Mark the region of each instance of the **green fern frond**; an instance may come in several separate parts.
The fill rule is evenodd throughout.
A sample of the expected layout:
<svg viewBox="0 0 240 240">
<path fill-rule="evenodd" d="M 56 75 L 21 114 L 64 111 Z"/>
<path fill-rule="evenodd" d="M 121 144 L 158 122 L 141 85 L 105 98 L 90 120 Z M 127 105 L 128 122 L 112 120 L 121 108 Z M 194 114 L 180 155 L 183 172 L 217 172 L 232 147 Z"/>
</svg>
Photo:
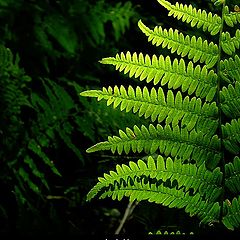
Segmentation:
<svg viewBox="0 0 240 240">
<path fill-rule="evenodd" d="M 202 10 L 198 9 L 198 10 L 191 5 L 187 5 L 179 4 L 177 1 L 175 5 L 173 5 L 169 2 L 164 0 L 158 0 L 159 3 L 167 9 L 169 10 L 169 11 L 168 15 L 176 18 L 179 20 L 181 19 L 183 22 L 190 23 L 192 27 L 196 26 L 197 28 L 201 28 L 204 30 L 202 31 L 207 31 L 211 33 L 211 35 L 215 35 L 220 31 L 221 25 L 221 17 L 220 17 L 216 14 L 212 15 L 212 12 L 208 13 L 204 10 Z"/>
<path fill-rule="evenodd" d="M 172 63 L 170 57 L 164 58 L 161 54 L 159 58 L 154 55 L 150 59 L 149 55 L 144 56 L 141 52 L 138 56 L 137 53 L 132 54 L 128 51 L 126 54 L 122 53 L 115 56 L 117 57 L 103 58 L 100 62 L 104 64 L 110 64 L 115 66 L 117 70 L 122 71 L 126 74 L 129 73 L 129 76 L 137 78 L 139 77 L 140 81 L 146 80 L 147 83 L 153 81 L 154 85 L 158 84 L 160 82 L 162 86 L 168 83 L 168 88 L 178 89 L 177 88 L 181 87 L 182 93 L 187 91 L 189 95 L 195 93 L 197 97 L 205 98 L 209 101 L 213 100 L 216 90 L 216 86 L 217 76 L 213 70 L 208 71 L 205 65 L 202 69 L 199 65 L 194 68 L 192 61 L 186 66 L 185 62 L 182 58 L 179 62 L 176 58 Z"/>
<path fill-rule="evenodd" d="M 4 68 L 7 68 L 13 64 L 13 55 L 11 51 L 7 48 L 1 45 L 0 46 L 0 68 L 1 72 Z"/>
<path fill-rule="evenodd" d="M 194 130 L 189 133 L 187 129 L 185 128 L 180 129 L 178 126 L 172 128 L 168 125 L 164 128 L 158 124 L 155 128 L 151 123 L 148 130 L 144 125 L 139 128 L 135 125 L 133 130 L 126 128 L 126 133 L 121 130 L 119 132 L 119 136 L 108 137 L 108 141 L 98 143 L 95 145 L 87 149 L 87 153 L 104 150 L 111 150 L 113 154 L 117 151 L 119 155 L 124 151 L 127 155 L 131 149 L 134 153 L 138 152 L 139 153 L 143 152 L 152 154 L 158 150 L 163 154 L 163 153 L 167 156 L 171 155 L 173 157 L 177 156 L 185 160 L 193 159 L 199 165 L 206 161 L 208 165 L 212 167 L 216 167 L 221 157 L 219 152 L 220 143 L 218 138 L 215 134 L 214 136 L 208 134 L 204 135 L 202 132 L 198 133 Z"/>
<path fill-rule="evenodd" d="M 155 233 L 149 232 L 149 235 L 153 235 L 151 234 L 158 235 L 194 235 L 194 234 L 193 232 L 188 233 L 190 234 L 183 232 L 179 231 L 181 230 L 173 231 L 169 231 L 165 230 L 164 232 L 164 230 L 160 231 L 162 230 L 157 230 Z"/>
<path fill-rule="evenodd" d="M 28 148 L 31 150 L 43 160 L 45 164 L 51 168 L 52 172 L 59 176 L 61 176 L 61 175 L 54 165 L 53 163 L 48 157 L 42 150 L 40 145 L 33 139 L 29 141 Z"/>
<path fill-rule="evenodd" d="M 233 163 L 230 162 L 225 165 L 226 179 L 226 186 L 231 192 L 235 193 L 239 193 L 240 191 L 240 183 L 239 185 L 240 179 L 240 158 L 236 156 L 233 161 Z"/>
<path fill-rule="evenodd" d="M 76 52 L 77 48 L 77 37 L 76 33 L 73 28 L 73 27 L 68 20 L 61 15 L 59 14 L 53 14 L 45 17 L 43 24 L 43 29 L 45 29 L 47 33 L 51 35 L 60 45 L 65 50 L 70 54 L 74 54 Z"/>
<path fill-rule="evenodd" d="M 206 223 L 213 220 L 217 220 L 219 216 L 219 210 L 220 208 L 218 202 L 209 202 L 203 201 L 199 193 L 193 196 L 191 196 L 188 191 L 185 193 L 183 188 L 172 187 L 166 186 L 165 187 L 163 183 L 159 185 L 144 180 L 134 181 L 128 178 L 128 181 L 123 181 L 119 184 L 118 182 L 117 186 L 110 187 L 101 194 L 99 198 L 102 199 L 107 197 L 111 197 L 114 201 L 116 199 L 121 200 L 124 196 L 129 197 L 130 201 L 134 201 L 135 200 L 140 201 L 145 200 L 166 206 L 170 208 L 185 208 L 185 210 L 190 216 L 197 215 L 201 219 L 203 223 Z"/>
<path fill-rule="evenodd" d="M 223 111 L 226 116 L 232 119 L 240 117 L 240 83 L 238 82 L 237 81 L 234 85 L 230 84 L 226 87 L 224 86 L 220 92 L 220 94 L 222 105 L 221 103 L 222 109 Z"/>
<path fill-rule="evenodd" d="M 105 20 L 106 22 L 110 20 L 112 23 L 112 27 L 113 25 L 115 39 L 118 41 L 122 35 L 129 27 L 131 18 L 137 14 L 135 11 L 135 10 L 130 1 L 128 1 L 123 4 L 120 2 L 117 3 L 114 7 L 110 8 L 108 12 L 106 12 L 106 18 Z"/>
<path fill-rule="evenodd" d="M 240 197 L 232 199 L 232 202 L 227 199 L 224 202 L 224 214 L 222 222 L 228 229 L 233 230 L 236 228 L 239 228 L 240 224 Z"/>
<path fill-rule="evenodd" d="M 240 59 L 238 55 L 236 55 L 235 54 L 234 59 L 230 57 L 229 59 L 221 60 L 220 64 L 221 70 L 220 74 L 223 80 L 224 80 L 228 83 L 232 83 L 236 81 L 240 81 L 240 67 L 239 69 L 240 63 Z"/>
<path fill-rule="evenodd" d="M 44 89 L 46 93 L 46 99 L 34 93 L 33 93 L 31 97 L 32 103 L 35 109 L 38 109 L 38 120 L 39 118 L 38 124 L 40 128 L 44 131 L 48 138 L 53 140 L 57 134 L 64 142 L 76 155 L 82 162 L 83 160 L 82 154 L 72 141 L 71 136 L 74 129 L 68 118 L 71 110 L 75 109 L 75 103 L 70 95 L 63 87 L 56 83 L 45 78 L 42 82 Z"/>
<path fill-rule="evenodd" d="M 240 119 L 234 119 L 231 121 L 231 125 L 230 123 L 226 123 L 223 127 L 222 125 L 223 139 L 224 145 L 226 148 L 228 150 L 234 154 L 239 154 L 240 152 Z"/>
<path fill-rule="evenodd" d="M 49 190 L 49 186 L 46 180 L 46 177 L 44 173 L 40 171 L 34 161 L 31 157 L 27 155 L 24 159 L 24 163 L 26 163 L 31 170 L 31 173 L 35 176 L 40 179 L 40 180 L 47 189 Z"/>
<path fill-rule="evenodd" d="M 116 172 L 110 171 L 108 175 L 105 173 L 103 178 L 98 178 L 99 181 L 86 196 L 89 201 L 105 188 L 115 184 L 115 182 L 128 181 L 129 177 L 134 181 L 139 181 L 140 177 L 155 179 L 158 181 L 161 180 L 165 182 L 168 180 L 172 181 L 177 180 L 178 188 L 184 187 L 185 191 L 188 191 L 190 188 L 194 190 L 194 194 L 198 189 L 200 194 L 200 195 L 205 197 L 212 201 L 218 197 L 221 192 L 220 184 L 222 179 L 222 174 L 219 170 L 219 168 L 217 168 L 212 171 L 207 170 L 203 163 L 200 167 L 190 164 L 182 164 L 182 159 L 175 159 L 174 161 L 170 158 L 165 159 L 161 156 L 158 156 L 155 160 L 152 156 L 148 157 L 146 164 L 144 161 L 140 160 L 136 163 L 130 161 L 128 166 L 124 164 L 122 166 L 118 165 L 116 167 Z"/>
<path fill-rule="evenodd" d="M 182 57 L 186 56 L 190 59 L 192 59 L 195 64 L 198 60 L 202 63 L 206 63 L 206 68 L 211 68 L 217 63 L 218 57 L 218 46 L 212 42 L 208 44 L 207 39 L 203 41 L 201 37 L 196 38 L 195 36 L 191 37 L 185 36 L 177 30 L 173 30 L 171 27 L 169 30 L 163 29 L 161 26 L 155 27 L 153 31 L 143 24 L 142 21 L 138 21 L 138 25 L 142 32 L 148 37 L 148 41 L 151 41 L 153 45 L 160 46 L 160 45 L 164 48 L 166 47 L 171 50 L 171 54 L 175 52 Z"/>
<path fill-rule="evenodd" d="M 22 182 L 23 180 L 23 184 L 27 184 L 32 191 L 39 195 L 41 191 L 40 192 L 39 186 L 34 183 L 31 179 L 31 177 L 30 177 L 28 172 L 25 171 L 23 167 L 21 167 L 16 171 L 15 169 L 14 171 L 17 175 L 18 173 L 18 179 Z M 25 188 L 23 187 L 22 187 L 23 189 Z M 20 179 L 21 177 L 21 181 Z"/>
<path fill-rule="evenodd" d="M 218 125 L 217 119 L 217 110 L 215 102 L 210 104 L 206 103 L 202 104 L 201 100 L 194 97 L 190 100 L 188 96 L 183 99 L 181 92 L 177 92 L 176 97 L 170 89 L 166 95 L 161 87 L 156 90 L 153 87 L 150 92 L 145 86 L 143 90 L 138 86 L 135 91 L 132 86 L 129 86 L 127 90 L 121 85 L 119 89 L 116 85 L 114 88 L 110 87 L 99 90 L 91 90 L 82 92 L 80 96 L 96 97 L 99 101 L 103 99 L 107 101 L 107 106 L 113 104 L 114 109 L 120 106 L 120 111 L 126 110 L 126 112 L 133 111 L 133 113 L 138 113 L 139 117 L 143 116 L 146 118 L 151 118 L 152 123 L 157 120 L 160 123 L 165 120 L 167 124 L 172 123 L 173 126 L 177 125 L 181 119 L 181 125 L 186 127 L 190 132 L 196 125 L 197 130 L 204 129 L 213 133 L 215 132 Z"/>
<path fill-rule="evenodd" d="M 238 29 L 237 29 L 234 37 L 232 39 L 231 37 L 229 33 L 230 32 L 224 32 L 222 33 L 221 44 L 223 51 L 229 55 L 231 55 L 237 51 L 235 50 L 240 48 L 240 30 Z"/>
<path fill-rule="evenodd" d="M 136 163 L 131 162 L 127 165 L 117 165 L 116 172 L 112 171 L 104 175 L 88 194 L 88 200 L 96 196 L 102 198 L 109 197 L 120 200 L 125 196 L 137 201 L 146 200 L 170 207 L 183 208 L 190 216 L 197 215 L 202 223 L 212 223 L 224 224 L 228 229 L 233 230 L 240 227 L 240 199 L 239 195 L 240 169 L 240 109 L 240 58 L 236 51 L 240 48 L 240 30 L 236 30 L 234 38 L 225 29 L 225 23 L 232 28 L 240 20 L 238 13 L 229 12 L 226 1 L 220 0 L 212 0 L 213 4 L 222 8 L 222 17 L 189 6 L 177 3 L 173 5 L 165 0 L 157 1 L 169 11 L 169 15 L 209 32 L 213 35 L 220 34 L 212 40 L 218 39 L 218 45 L 200 38 L 186 36 L 173 29 L 166 30 L 161 27 L 156 27 L 152 31 L 139 20 L 139 27 L 153 45 L 165 47 L 183 57 L 172 61 L 170 57 L 144 55 L 130 52 L 117 54 L 116 57 L 104 58 L 100 63 L 113 65 L 119 71 L 149 83 L 166 85 L 167 90 L 161 87 L 148 89 L 147 87 L 112 87 L 82 92 L 81 96 L 95 97 L 99 100 L 106 100 L 108 106 L 112 104 L 114 108 L 119 106 L 121 111 L 137 113 L 141 117 L 150 118 L 152 122 L 157 121 L 157 126 L 153 125 L 129 128 L 125 131 L 119 130 L 119 136 L 108 137 L 107 141 L 101 142 L 87 149 L 87 153 L 102 150 L 110 150 L 114 153 L 146 153 L 153 156 L 162 154 L 155 159 L 151 157 L 145 157 Z M 236 198 L 231 201 L 227 199 L 229 194 Z M 202 65 L 193 66 L 198 60 Z M 184 57 L 192 61 L 185 63 Z M 228 160 L 234 155 L 233 161 Z M 225 55 L 232 55 L 228 59 Z"/>
<path fill-rule="evenodd" d="M 224 8 L 224 20 L 229 27 L 234 27 L 234 25 L 235 25 L 239 23 L 240 23 L 240 16 L 239 12 L 231 12 L 230 13 L 229 8 L 230 7 L 226 6 Z"/>
</svg>

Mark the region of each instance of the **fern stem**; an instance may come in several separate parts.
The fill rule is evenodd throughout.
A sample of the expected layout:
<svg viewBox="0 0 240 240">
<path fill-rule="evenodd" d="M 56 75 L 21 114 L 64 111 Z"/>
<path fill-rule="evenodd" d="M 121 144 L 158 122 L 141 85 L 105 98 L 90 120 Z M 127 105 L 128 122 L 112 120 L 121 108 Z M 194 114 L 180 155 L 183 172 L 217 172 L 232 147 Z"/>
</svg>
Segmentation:
<svg viewBox="0 0 240 240">
<path fill-rule="evenodd" d="M 220 92 L 222 85 L 221 87 L 220 68 L 220 63 L 222 55 L 222 37 L 224 22 L 224 9 L 226 4 L 226 0 L 224 0 L 222 6 L 221 26 L 219 34 L 219 44 L 218 42 L 219 48 L 217 66 L 217 74 L 218 78 L 217 83 L 216 102 L 218 109 L 218 117 L 219 121 L 218 128 L 218 133 L 220 140 L 220 150 L 222 150 L 224 145 L 223 144 L 223 140 L 222 123 L 222 116 L 223 112 L 221 108 L 221 105 Z M 223 203 L 225 192 L 224 188 L 225 184 L 225 160 L 224 151 L 222 151 L 221 154 L 221 161 L 220 168 L 223 174 L 222 182 L 223 190 L 220 203 L 221 204 L 220 211 L 220 219 L 222 219 L 223 215 Z"/>
<path fill-rule="evenodd" d="M 118 227 L 115 232 L 115 234 L 119 234 L 121 231 L 124 225 L 128 218 L 132 213 L 135 207 L 137 206 L 138 202 L 134 201 L 135 202 L 129 202 L 124 214 L 124 215 Z"/>
</svg>

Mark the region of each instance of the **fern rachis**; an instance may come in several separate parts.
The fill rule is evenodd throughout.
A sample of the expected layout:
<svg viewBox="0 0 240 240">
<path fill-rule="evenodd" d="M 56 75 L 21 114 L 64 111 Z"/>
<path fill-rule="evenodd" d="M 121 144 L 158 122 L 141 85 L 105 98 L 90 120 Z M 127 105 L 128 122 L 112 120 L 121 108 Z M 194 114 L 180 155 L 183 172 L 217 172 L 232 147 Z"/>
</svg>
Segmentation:
<svg viewBox="0 0 240 240">
<path fill-rule="evenodd" d="M 239 193 L 240 173 L 240 162 L 239 158 L 240 146 L 240 110 L 239 57 L 236 52 L 240 45 L 240 32 L 237 28 L 234 38 L 224 28 L 230 28 L 234 29 L 240 21 L 240 14 L 230 11 L 225 1 L 213 0 L 214 4 L 223 10 L 221 17 L 216 14 L 208 13 L 204 10 L 196 9 L 192 5 L 172 4 L 165 0 L 157 1 L 169 11 L 169 15 L 200 29 L 212 35 L 218 36 L 219 42 L 209 42 L 201 37 L 195 37 L 185 36 L 177 30 L 156 27 L 152 30 L 139 21 L 139 27 L 153 45 L 167 47 L 172 53 L 176 53 L 181 58 L 172 60 L 169 56 L 151 56 L 140 53 L 121 53 L 116 56 L 102 59 L 100 63 L 114 65 L 117 70 L 147 83 L 152 81 L 155 86 L 149 90 L 146 86 L 142 88 L 129 86 L 127 89 L 123 86 L 108 87 L 101 90 L 90 90 L 82 92 L 81 96 L 95 97 L 99 100 L 106 100 L 108 106 L 119 107 L 121 111 L 138 113 L 139 117 L 149 118 L 152 123 L 147 126 L 128 128 L 119 131 L 119 136 L 109 137 L 107 141 L 98 143 L 87 150 L 89 152 L 104 150 L 110 150 L 114 153 L 144 152 L 149 155 L 146 159 L 140 160 L 136 163 L 117 165 L 116 170 L 104 175 L 88 194 L 88 201 L 97 195 L 101 198 L 109 197 L 120 200 L 125 196 L 130 197 L 130 201 L 136 201 L 146 200 L 170 207 L 184 208 L 190 216 L 197 215 L 203 224 L 221 223 L 228 229 L 233 230 L 240 227 L 240 197 Z M 169 90 L 165 91 L 165 84 Z"/>
</svg>

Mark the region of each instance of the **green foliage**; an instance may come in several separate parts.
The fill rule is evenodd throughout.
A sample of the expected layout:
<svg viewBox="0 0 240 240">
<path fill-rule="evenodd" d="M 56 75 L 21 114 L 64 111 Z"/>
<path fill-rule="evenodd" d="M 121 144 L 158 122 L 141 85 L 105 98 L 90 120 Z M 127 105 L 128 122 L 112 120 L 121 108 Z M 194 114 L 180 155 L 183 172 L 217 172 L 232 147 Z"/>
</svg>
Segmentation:
<svg viewBox="0 0 240 240">
<path fill-rule="evenodd" d="M 0 151 L 1 158 L 8 168 L 3 169 L 7 172 L 2 172 L 1 176 L 3 179 L 8 178 L 12 175 L 17 179 L 14 187 L 16 196 L 19 200 L 20 198 L 22 202 L 26 202 L 26 189 L 29 187 L 34 193 L 41 194 L 41 183 L 45 188 L 49 189 L 48 183 L 44 174 L 39 168 L 33 159 L 32 154 L 38 155 L 42 160 L 46 164 L 57 174 L 60 175 L 54 165 L 48 157 L 42 150 L 37 138 L 30 138 L 31 133 L 24 131 L 24 122 L 22 118 L 23 108 L 31 109 L 33 106 L 31 102 L 26 95 L 27 85 L 31 79 L 29 76 L 25 75 L 23 70 L 18 66 L 19 58 L 17 55 L 15 62 L 13 55 L 9 49 L 1 46 L 1 78 L 0 76 L 1 86 L 1 132 L 3 136 L 3 142 L 2 142 L 4 151 Z M 39 179 L 40 183 L 36 182 L 33 177 L 33 176 Z M 38 134 L 39 138 L 42 135 Z M 30 174 L 28 169 L 30 169 Z"/>
<path fill-rule="evenodd" d="M 158 230 L 156 233 L 153 234 L 157 235 L 195 235 L 193 234 L 195 233 L 191 232 L 188 234 L 187 234 L 184 232 L 179 231 L 179 230 L 175 232 L 173 230 L 172 232 L 168 231 L 164 231 Z M 152 235 L 153 233 L 151 232 L 148 234 Z"/>
<path fill-rule="evenodd" d="M 97 85 L 100 79 L 95 76 L 92 64 L 90 69 L 86 68 L 88 56 L 92 62 L 93 56 L 88 52 L 96 54 L 98 49 L 106 52 L 106 45 L 112 47 L 118 41 L 130 26 L 132 19 L 137 13 L 130 2 L 117 2 L 113 4 L 103 0 L 96 1 L 75 0 L 58 2 L 45 0 L 40 2 L 32 1 L 28 2 L 21 0 L 15 1 L 9 0 L 0 2 L 0 18 L 3 23 L 0 27 L 1 36 L 0 59 L 0 76 L 1 96 L 0 111 L 1 115 L 0 122 L 0 135 L 1 181 L 8 186 L 8 191 L 13 194 L 19 205 L 19 210 L 23 208 L 32 211 L 40 210 L 39 205 L 45 208 L 49 200 L 46 196 L 51 195 L 55 189 L 55 181 L 61 181 L 59 177 L 64 177 L 65 169 L 59 167 L 71 165 L 70 161 L 76 161 L 76 165 L 83 171 L 86 161 L 81 144 L 84 146 L 85 142 L 94 142 L 102 136 L 108 135 L 115 128 L 124 127 L 130 124 L 131 116 L 124 116 L 120 111 L 112 116 L 112 112 L 103 103 L 101 107 L 93 101 L 88 101 L 76 97 L 76 92 L 82 91 L 88 85 Z M 2 216 L 9 214 L 1 205 L 0 198 L 0 211 Z M 81 195 L 81 199 L 77 198 L 74 203 L 76 207 L 82 199 Z M 81 143 L 76 144 L 76 138 L 81 139 Z M 15 57 L 11 52 L 20 52 Z M 119 124 L 119 118 L 126 119 Z M 105 40 L 109 38 L 111 39 L 110 44 Z M 62 70 L 59 75 L 55 70 Z M 79 189 L 74 189 L 76 196 Z M 11 46 L 11 50 L 3 46 Z M 105 127 L 98 127 L 105 123 Z M 80 171 L 78 168 L 71 171 Z M 21 68 L 19 63 L 21 58 Z M 64 160 L 69 157 L 69 161 Z"/>
<path fill-rule="evenodd" d="M 50 57 L 58 58 L 62 56 L 72 56 L 77 55 L 77 51 L 83 51 L 85 45 L 89 45 L 92 47 L 96 47 L 103 44 L 106 38 L 106 25 L 109 21 L 112 26 L 114 39 L 118 41 L 122 35 L 130 25 L 130 20 L 136 13 L 130 2 L 128 1 L 123 4 L 119 1 L 114 5 L 109 4 L 104 0 L 98 0 L 94 5 L 91 1 L 77 0 L 73 0 L 65 3 L 61 6 L 62 10 L 70 17 L 68 17 L 60 11 L 49 12 L 43 16 L 43 7 L 35 18 L 35 24 L 34 29 L 35 35 L 40 46 Z M 52 38 L 58 43 L 61 48 L 57 49 L 54 45 Z M 79 21 L 82 27 L 78 28 Z M 78 24 L 74 23 L 77 19 Z"/>
<path fill-rule="evenodd" d="M 191 5 L 173 4 L 164 0 L 157 1 L 169 11 L 169 15 L 189 24 L 193 28 L 200 29 L 209 34 L 210 43 L 202 37 L 197 38 L 183 35 L 179 30 L 165 29 L 160 26 L 151 30 L 139 21 L 139 28 L 153 44 L 170 50 L 172 54 L 176 53 L 181 58 L 172 60 L 170 56 L 152 56 L 128 52 L 118 54 L 114 57 L 101 59 L 101 63 L 115 66 L 117 70 L 135 78 L 158 86 L 149 90 L 146 86 L 134 88 L 130 85 L 127 89 L 123 86 L 108 87 L 101 90 L 88 90 L 81 93 L 82 96 L 94 97 L 98 100 L 105 100 L 108 106 L 112 104 L 114 108 L 120 107 L 120 111 L 138 113 L 139 117 L 150 118 L 151 122 L 148 126 L 134 126 L 132 130 L 128 126 L 125 131 L 119 129 L 119 136 L 108 137 L 107 141 L 101 142 L 89 148 L 87 152 L 103 151 L 110 150 L 119 154 L 139 153 L 144 152 L 149 156 L 139 161 L 116 166 L 116 171 L 111 171 L 103 176 L 87 195 L 87 201 L 97 196 L 101 198 L 110 197 L 121 201 L 123 197 L 129 197 L 131 201 L 140 201 L 145 200 L 173 208 L 183 209 L 191 216 L 195 215 L 200 219 L 201 223 L 211 225 L 217 224 L 224 225 L 227 229 L 232 230 L 240 227 L 239 171 L 240 167 L 239 155 L 239 98 L 240 94 L 239 75 L 239 57 L 236 51 L 239 47 L 239 30 L 234 28 L 239 20 L 239 12 L 229 11 L 226 1 L 214 1 L 221 11 L 221 16 L 195 8 Z M 227 29 L 236 33 L 233 39 Z"/>
</svg>

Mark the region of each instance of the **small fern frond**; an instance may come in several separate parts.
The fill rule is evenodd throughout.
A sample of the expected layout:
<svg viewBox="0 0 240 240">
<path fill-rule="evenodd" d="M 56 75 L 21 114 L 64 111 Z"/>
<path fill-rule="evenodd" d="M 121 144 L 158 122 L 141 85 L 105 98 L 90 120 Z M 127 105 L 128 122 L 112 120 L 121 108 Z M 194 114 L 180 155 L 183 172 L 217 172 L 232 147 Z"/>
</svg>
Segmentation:
<svg viewBox="0 0 240 240">
<path fill-rule="evenodd" d="M 45 174 L 41 171 L 40 171 L 32 158 L 28 155 L 24 158 L 24 163 L 26 163 L 31 170 L 31 172 L 34 176 L 38 178 L 46 188 L 47 189 L 49 190 L 49 186 L 46 180 L 46 178 Z"/>
<path fill-rule="evenodd" d="M 240 63 L 240 59 L 238 55 L 236 55 L 235 54 L 234 59 L 230 57 L 229 59 L 221 60 L 220 65 L 221 69 L 220 74 L 223 80 L 224 80 L 229 83 L 232 83 L 236 81 L 240 81 L 240 67 L 239 69 Z"/>
<path fill-rule="evenodd" d="M 183 99 L 181 92 L 177 92 L 176 97 L 170 89 L 166 95 L 161 87 L 157 90 L 153 87 L 150 92 L 145 86 L 143 90 L 138 86 L 135 91 L 132 86 L 129 86 L 127 90 L 121 85 L 119 89 L 116 85 L 114 88 L 110 87 L 99 90 L 92 90 L 81 92 L 81 96 L 96 97 L 99 101 L 103 99 L 107 101 L 107 106 L 113 104 L 114 109 L 119 106 L 121 111 L 126 110 L 126 112 L 133 111 L 133 113 L 138 112 L 139 117 L 143 116 L 146 118 L 150 117 L 152 122 L 157 121 L 160 123 L 165 120 L 167 125 L 168 124 L 172 123 L 173 127 L 177 125 L 181 119 L 181 125 L 186 127 L 190 132 L 196 125 L 197 129 L 205 129 L 209 132 L 215 133 L 218 124 L 217 120 L 217 108 L 215 103 L 210 104 L 206 103 L 202 104 L 201 99 L 193 97 L 191 100 L 188 96 Z"/>
<path fill-rule="evenodd" d="M 238 118 L 240 117 L 240 83 L 238 82 L 236 82 L 234 87 L 232 84 L 227 85 L 229 86 L 227 87 L 224 86 L 220 92 L 220 95 L 222 104 L 221 104 L 224 114 L 231 119 Z"/>
<path fill-rule="evenodd" d="M 227 163 L 225 166 L 226 177 L 225 182 L 226 182 L 226 186 L 231 192 L 239 194 L 240 190 L 240 184 L 239 186 L 240 178 L 240 158 L 236 156 L 233 161 L 233 163 Z"/>
<path fill-rule="evenodd" d="M 223 32 L 222 34 L 221 41 L 221 45 L 223 50 L 226 54 L 231 55 L 237 51 L 235 50 L 240 48 L 240 30 L 238 29 L 237 29 L 234 37 L 232 39 L 229 32 Z"/>
<path fill-rule="evenodd" d="M 234 119 L 231 121 L 231 125 L 230 123 L 226 123 L 223 127 L 222 125 L 223 138 L 223 141 L 225 148 L 234 154 L 239 154 L 240 152 L 240 119 Z"/>
<path fill-rule="evenodd" d="M 134 181 L 138 181 L 142 178 L 149 178 L 164 181 L 162 182 L 170 181 L 172 182 L 177 180 L 178 188 L 184 187 L 186 192 L 190 189 L 194 190 L 193 194 L 199 191 L 200 195 L 206 197 L 210 201 L 214 201 L 218 197 L 221 192 L 220 184 L 222 179 L 222 174 L 218 168 L 214 169 L 214 171 L 210 171 L 206 169 L 205 165 L 203 163 L 198 169 L 195 165 L 189 164 L 182 164 L 181 159 L 176 159 L 173 161 L 169 156 L 166 160 L 162 156 L 158 156 L 155 160 L 153 157 L 149 156 L 146 163 L 142 160 L 138 160 L 137 164 L 134 162 L 129 162 L 128 166 L 124 164 L 116 166 L 116 172 L 111 171 L 98 179 L 99 181 L 91 190 L 88 194 L 87 199 L 90 200 L 96 196 L 100 192 L 105 188 L 115 184 L 115 182 L 120 183 L 122 180 L 127 182 L 130 177 Z"/>
<path fill-rule="evenodd" d="M 197 97 L 205 98 L 210 102 L 214 97 L 216 90 L 217 75 L 215 74 L 213 70 L 208 71 L 205 65 L 202 69 L 199 65 L 194 68 L 193 63 L 189 62 L 187 66 L 182 58 L 179 62 L 176 58 L 172 63 L 170 57 L 164 58 L 161 54 L 159 58 L 154 54 L 151 59 L 149 55 L 144 56 L 141 52 L 138 56 L 137 53 L 132 54 L 128 51 L 126 54 L 122 53 L 121 54 L 117 54 L 115 58 L 113 57 L 105 58 L 100 61 L 101 63 L 114 65 L 119 72 L 124 71 L 124 75 L 128 73 L 130 77 L 140 78 L 140 81 L 146 80 L 147 83 L 153 81 L 154 85 L 158 84 L 161 81 L 162 86 L 168 83 L 168 88 L 171 89 L 171 88 L 176 89 L 180 87 L 183 93 L 187 91 L 189 95 L 195 93 Z"/>
<path fill-rule="evenodd" d="M 179 129 L 178 126 L 172 128 L 168 125 L 164 128 L 158 124 L 155 128 L 151 123 L 148 130 L 143 124 L 139 129 L 135 124 L 133 130 L 126 128 L 126 133 L 121 130 L 119 132 L 119 136 L 108 137 L 108 141 L 98 143 L 87 149 L 87 153 L 104 150 L 111 150 L 113 154 L 117 151 L 121 155 L 124 151 L 127 155 L 131 149 L 134 153 L 138 152 L 139 153 L 143 152 L 152 154 L 159 150 L 161 154 L 165 154 L 167 156 L 171 155 L 173 157 L 177 156 L 185 160 L 191 159 L 197 162 L 197 166 L 206 161 L 207 165 L 210 167 L 216 167 L 221 157 L 219 151 L 220 143 L 218 138 L 215 134 L 214 136 L 208 134 L 204 135 L 202 132 L 198 133 L 194 130 L 189 133 L 186 128 Z"/>
<path fill-rule="evenodd" d="M 59 176 L 61 176 L 61 175 L 54 165 L 53 163 L 48 157 L 42 150 L 40 145 L 34 140 L 36 139 L 31 139 L 28 145 L 28 148 L 32 151 L 43 160 L 44 163 L 51 168 L 52 172 Z"/>
<path fill-rule="evenodd" d="M 171 50 L 171 54 L 175 52 L 182 57 L 186 56 L 190 59 L 192 59 L 195 64 L 198 60 L 202 63 L 206 63 L 206 68 L 211 68 L 217 63 L 218 57 L 218 46 L 212 42 L 208 44 L 207 39 L 203 41 L 201 37 L 196 38 L 195 36 L 190 38 L 189 35 L 185 36 L 177 30 L 173 30 L 171 27 L 169 30 L 163 29 L 161 26 L 155 27 L 153 31 L 143 24 L 142 21 L 138 21 L 138 25 L 142 32 L 148 37 L 148 42 L 152 41 L 152 45 L 160 46 L 160 45 L 164 48 L 166 47 Z"/>
<path fill-rule="evenodd" d="M 237 24 L 240 23 L 240 16 L 239 12 L 231 12 L 229 11 L 229 7 L 227 6 L 225 6 L 223 12 L 224 10 L 224 20 L 229 27 L 235 27 L 233 26 Z"/>
<path fill-rule="evenodd" d="M 225 214 L 224 214 L 222 222 L 228 229 L 233 230 L 236 228 L 238 228 L 240 225 L 240 197 L 232 199 L 232 203 L 230 200 L 226 199 L 224 202 L 224 207 L 223 209 Z"/>
<path fill-rule="evenodd" d="M 27 185 L 32 191 L 38 195 L 40 195 L 41 192 L 39 186 L 34 183 L 31 178 L 28 172 L 22 167 L 18 168 L 20 169 L 15 169 L 13 170 L 14 174 L 18 175 L 16 176 L 19 182 L 18 185 L 20 185 L 21 188 L 24 189 L 24 185 Z"/>
<path fill-rule="evenodd" d="M 179 4 L 177 1 L 175 5 L 173 5 L 169 2 L 165 0 L 157 0 L 160 4 L 168 10 L 169 10 L 168 16 L 172 16 L 178 19 L 178 20 L 182 19 L 182 22 L 190 23 L 192 27 L 196 26 L 198 28 L 202 28 L 204 32 L 205 31 L 209 31 L 211 35 L 215 35 L 220 31 L 221 25 L 221 18 L 216 14 L 212 15 L 212 12 L 208 13 L 204 10 L 198 9 L 198 10 L 191 5 L 187 5 Z"/>
<path fill-rule="evenodd" d="M 5 47 L 6 46 L 0 45 L 0 59 L 1 65 L 0 63 L 0 68 L 1 72 L 4 68 L 6 69 L 14 63 L 13 58 L 14 58 L 12 53 L 10 49 Z"/>
</svg>

